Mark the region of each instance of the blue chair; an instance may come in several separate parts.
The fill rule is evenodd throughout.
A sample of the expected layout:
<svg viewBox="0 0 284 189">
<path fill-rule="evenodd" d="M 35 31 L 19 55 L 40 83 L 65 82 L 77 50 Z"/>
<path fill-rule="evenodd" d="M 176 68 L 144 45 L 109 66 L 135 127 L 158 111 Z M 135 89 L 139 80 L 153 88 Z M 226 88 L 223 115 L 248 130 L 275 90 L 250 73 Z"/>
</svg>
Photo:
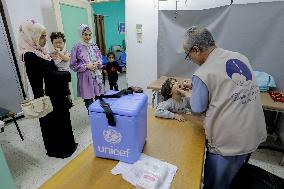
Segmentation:
<svg viewBox="0 0 284 189">
<path fill-rule="evenodd" d="M 119 59 L 120 68 L 121 67 L 123 67 L 121 68 L 126 67 L 126 53 L 125 52 L 121 52 Z"/>
<path fill-rule="evenodd" d="M 108 59 L 107 56 L 103 55 L 102 58 L 102 62 L 103 68 L 101 69 L 105 70 L 106 64 L 108 63 Z M 103 81 L 104 86 L 105 84 L 106 76 L 104 72 L 105 71 L 102 71 Z"/>
<path fill-rule="evenodd" d="M 108 58 L 107 57 L 103 55 L 102 58 L 102 63 L 104 67 L 107 63 L 108 61 Z"/>
</svg>

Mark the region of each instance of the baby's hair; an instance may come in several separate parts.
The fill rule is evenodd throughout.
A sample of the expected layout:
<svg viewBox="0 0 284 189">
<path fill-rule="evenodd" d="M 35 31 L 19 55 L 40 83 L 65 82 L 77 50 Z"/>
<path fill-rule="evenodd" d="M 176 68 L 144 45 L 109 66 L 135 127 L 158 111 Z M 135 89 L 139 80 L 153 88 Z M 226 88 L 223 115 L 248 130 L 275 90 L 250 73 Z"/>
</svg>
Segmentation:
<svg viewBox="0 0 284 189">
<path fill-rule="evenodd" d="M 60 38 L 62 38 L 64 43 L 66 42 L 65 35 L 61 32 L 52 32 L 50 36 L 51 41 L 53 44 L 53 40 Z"/>
<path fill-rule="evenodd" d="M 107 57 L 111 56 L 111 54 L 114 58 L 115 60 L 115 54 L 113 52 L 109 52 L 107 55 Z"/>
<path fill-rule="evenodd" d="M 172 81 L 178 81 L 174 78 L 168 78 L 163 84 L 161 90 L 161 94 L 163 97 L 165 101 L 172 97 L 171 91 L 172 91 L 173 84 Z"/>
</svg>

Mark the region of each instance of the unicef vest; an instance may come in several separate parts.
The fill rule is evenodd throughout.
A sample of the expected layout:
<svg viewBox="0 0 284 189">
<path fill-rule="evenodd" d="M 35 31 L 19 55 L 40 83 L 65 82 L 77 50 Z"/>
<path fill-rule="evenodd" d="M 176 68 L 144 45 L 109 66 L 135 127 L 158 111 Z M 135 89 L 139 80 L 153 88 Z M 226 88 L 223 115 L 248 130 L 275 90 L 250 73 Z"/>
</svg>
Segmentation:
<svg viewBox="0 0 284 189">
<path fill-rule="evenodd" d="M 228 156 L 247 154 L 256 150 L 259 144 L 266 140 L 267 135 L 264 115 L 260 98 L 260 93 L 248 59 L 240 53 L 228 51 L 220 48 L 215 48 L 210 54 L 204 64 L 201 65 L 194 74 L 202 80 L 207 86 L 209 93 L 209 106 L 206 112 L 205 122 L 205 126 L 206 137 L 208 141 L 208 150 L 212 153 Z"/>
</svg>

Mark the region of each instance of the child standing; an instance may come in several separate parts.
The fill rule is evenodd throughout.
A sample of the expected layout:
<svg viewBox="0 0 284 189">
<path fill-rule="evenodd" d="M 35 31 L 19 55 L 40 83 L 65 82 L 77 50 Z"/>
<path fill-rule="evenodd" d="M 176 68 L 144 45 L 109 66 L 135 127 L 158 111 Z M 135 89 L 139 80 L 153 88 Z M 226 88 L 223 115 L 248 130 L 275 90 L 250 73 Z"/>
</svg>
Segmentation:
<svg viewBox="0 0 284 189">
<path fill-rule="evenodd" d="M 66 38 L 65 40 L 65 35 L 61 32 L 52 32 L 50 36 L 51 42 L 53 46 L 54 50 L 54 51 L 50 53 L 50 55 L 54 61 L 59 71 L 68 71 L 69 73 L 69 68 L 70 54 L 66 51 L 65 46 Z M 65 86 L 69 92 L 68 98 L 70 102 L 70 106 L 72 106 L 72 102 L 71 93 L 69 86 L 69 84 L 68 82 L 66 86 Z"/>
<path fill-rule="evenodd" d="M 118 78 L 118 74 L 120 74 L 121 69 L 117 61 L 115 61 L 115 54 L 113 52 L 109 52 L 107 55 L 108 59 L 108 64 L 107 62 L 106 67 L 104 71 L 108 76 L 109 83 L 110 87 L 110 91 L 111 90 L 115 89 L 114 90 L 118 91 L 118 83 L 117 85 Z"/>
<path fill-rule="evenodd" d="M 175 119 L 179 121 L 185 121 L 185 117 L 179 114 L 191 112 L 189 111 L 191 110 L 190 103 L 190 98 L 186 96 L 186 91 L 183 90 L 181 85 L 177 82 L 177 80 L 173 78 L 168 78 L 163 84 L 161 89 L 161 93 L 164 99 L 165 100 L 157 105 L 155 112 L 155 116 L 158 117 L 164 118 Z"/>
</svg>

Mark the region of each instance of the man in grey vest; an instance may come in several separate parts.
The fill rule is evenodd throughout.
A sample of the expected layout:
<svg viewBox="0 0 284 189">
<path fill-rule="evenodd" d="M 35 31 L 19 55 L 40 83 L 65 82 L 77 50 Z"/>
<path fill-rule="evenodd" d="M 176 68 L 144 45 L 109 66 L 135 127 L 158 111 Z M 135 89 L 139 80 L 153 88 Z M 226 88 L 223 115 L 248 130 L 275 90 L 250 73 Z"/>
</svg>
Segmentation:
<svg viewBox="0 0 284 189">
<path fill-rule="evenodd" d="M 228 188 L 232 180 L 245 160 L 249 157 L 252 152 L 256 150 L 260 143 L 266 140 L 267 133 L 263 111 L 260 98 L 260 94 L 253 71 L 248 59 L 243 55 L 239 53 L 226 50 L 217 47 L 211 33 L 205 28 L 193 26 L 186 31 L 183 42 L 183 46 L 187 59 L 200 66 L 193 75 L 192 80 L 192 88 L 191 107 L 193 112 L 202 113 L 206 113 L 204 125 L 207 143 L 207 150 L 204 168 L 204 189 L 224 189 Z"/>
</svg>

